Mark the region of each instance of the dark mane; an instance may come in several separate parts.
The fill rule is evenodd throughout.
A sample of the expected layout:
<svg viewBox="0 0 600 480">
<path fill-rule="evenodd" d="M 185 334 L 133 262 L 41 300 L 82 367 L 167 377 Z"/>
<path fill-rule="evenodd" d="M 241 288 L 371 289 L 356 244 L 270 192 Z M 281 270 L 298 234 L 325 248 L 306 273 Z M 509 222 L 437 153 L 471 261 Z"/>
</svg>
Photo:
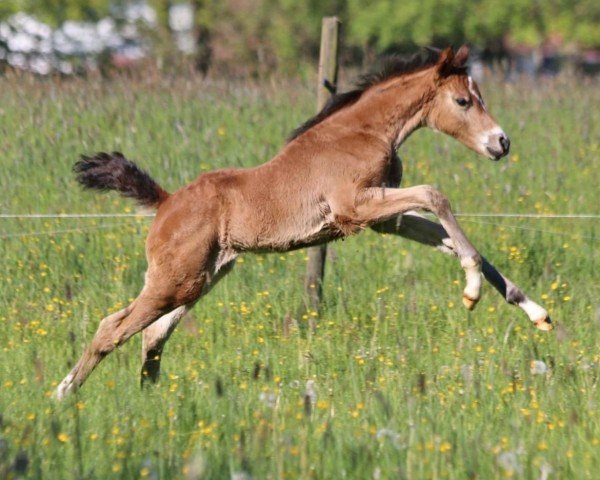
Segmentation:
<svg viewBox="0 0 600 480">
<path fill-rule="evenodd" d="M 293 131 L 286 141 L 289 143 L 322 121 L 340 110 L 357 102 L 366 90 L 375 85 L 383 82 L 389 79 L 430 67 L 437 62 L 439 55 L 439 50 L 431 48 L 427 48 L 409 57 L 397 55 L 392 55 L 384 58 L 382 62 L 379 70 L 362 75 L 355 84 L 356 88 L 350 91 L 344 93 L 332 95 L 322 110 L 316 115 L 312 117 Z"/>
</svg>

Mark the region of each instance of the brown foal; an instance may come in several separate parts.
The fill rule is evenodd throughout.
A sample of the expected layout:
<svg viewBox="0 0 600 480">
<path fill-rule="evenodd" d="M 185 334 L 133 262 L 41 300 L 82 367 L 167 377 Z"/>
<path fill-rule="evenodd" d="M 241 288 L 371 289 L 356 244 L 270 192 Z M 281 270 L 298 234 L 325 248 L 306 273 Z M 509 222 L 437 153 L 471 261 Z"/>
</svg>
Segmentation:
<svg viewBox="0 0 600 480">
<path fill-rule="evenodd" d="M 465 69 L 469 49 L 462 47 L 455 53 L 451 48 L 419 62 L 392 62 L 380 73 L 365 77 L 357 90 L 335 96 L 320 113 L 297 130 L 282 151 L 270 161 L 255 168 L 222 170 L 206 173 L 170 196 L 146 174 L 118 153 L 82 157 L 75 167 L 79 180 L 85 187 L 116 190 L 157 211 L 146 242 L 148 268 L 142 293 L 126 308 L 103 319 L 80 360 L 56 389 L 58 399 L 80 387 L 102 358 L 143 329 L 142 380 L 157 381 L 163 346 L 183 315 L 232 268 L 235 258 L 242 252 L 286 251 L 349 236 L 369 227 L 435 246 L 458 257 L 467 277 L 462 302 L 471 310 L 480 298 L 481 272 L 509 303 L 519 305 L 539 329 L 548 330 L 552 327 L 546 311 L 532 301 L 481 257 L 459 226 L 444 195 L 429 185 L 397 189 L 402 169 L 395 151 L 414 130 L 426 126 L 450 135 L 478 153 L 496 160 L 507 154 L 510 141 L 487 110 L 476 85 Z M 419 216 L 414 209 L 435 213 L 442 225 Z"/>
</svg>

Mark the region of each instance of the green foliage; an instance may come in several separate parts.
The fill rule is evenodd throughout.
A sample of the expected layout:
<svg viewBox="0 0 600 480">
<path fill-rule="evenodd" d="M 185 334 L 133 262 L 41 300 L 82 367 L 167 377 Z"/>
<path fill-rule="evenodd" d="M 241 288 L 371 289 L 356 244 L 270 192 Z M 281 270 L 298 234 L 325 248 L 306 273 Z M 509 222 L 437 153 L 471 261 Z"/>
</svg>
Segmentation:
<svg viewBox="0 0 600 480">
<path fill-rule="evenodd" d="M 195 308 L 165 346 L 162 383 L 148 390 L 139 389 L 140 338 L 139 334 L 100 364 L 78 395 L 58 404 L 49 395 L 74 362 L 106 313 L 121 307 L 140 291 L 145 268 L 144 243 L 150 219 L 0 219 L 0 472 L 8 478 L 123 478 L 227 478 L 244 470 L 256 479 L 283 478 L 538 479 L 547 464 L 559 478 L 593 479 L 600 470 L 599 370 L 598 273 L 600 258 L 598 223 L 592 220 L 461 219 L 463 228 L 488 259 L 549 310 L 562 329 L 548 334 L 535 330 L 520 310 L 507 304 L 488 285 L 475 312 L 463 311 L 460 300 L 463 272 L 455 259 L 402 239 L 367 232 L 331 245 L 325 288 L 326 306 L 313 336 L 305 318 L 291 319 L 300 303 L 306 252 L 242 256 L 236 268 Z M 287 133 L 314 111 L 313 85 L 204 82 L 199 79 L 93 82 L 63 82 L 0 77 L 0 213 L 58 212 L 128 213 L 134 205 L 115 195 L 81 191 L 70 170 L 79 153 L 119 149 L 150 173 L 171 192 L 212 168 L 257 165 L 278 152 Z M 600 203 L 597 180 L 598 138 L 600 92 L 597 85 L 560 84 L 481 85 L 488 104 L 513 141 L 511 156 L 497 163 L 478 157 L 450 138 L 424 131 L 418 132 L 401 148 L 406 186 L 426 183 L 438 186 L 450 198 L 457 212 L 595 212 Z M 315 381 L 316 405 L 306 405 L 304 395 L 307 380 Z M 550 370 L 542 375 L 531 372 L 531 361 L 543 360 Z M 30 460 L 25 474 L 15 473 L 18 456 Z"/>
<path fill-rule="evenodd" d="M 26 2 L 26 0 L 5 0 L 0 2 L 0 19 L 4 18 L 19 11 L 23 9 Z"/>
<path fill-rule="evenodd" d="M 158 20 L 159 26 L 165 29 L 168 28 L 168 23 L 169 7 L 173 2 L 170 0 L 149 0 L 149 4 L 154 8 L 157 14 L 157 18 Z"/>
<path fill-rule="evenodd" d="M 350 38 L 362 45 L 373 45 L 382 50 L 394 45 L 410 44 L 459 43 L 466 41 L 481 45 L 497 40 L 508 34 L 515 42 L 537 45 L 549 34 L 561 34 L 566 41 L 578 41 L 585 45 L 600 45 L 597 26 L 600 22 L 600 6 L 592 0 L 553 0 L 541 2 L 530 0 L 476 0 L 472 1 L 456 0 L 412 0 L 400 2 L 392 0 L 372 0 L 367 8 L 361 0 L 348 0 L 348 16 L 350 20 Z"/>
<path fill-rule="evenodd" d="M 15 11 L 23 11 L 35 15 L 41 20 L 53 26 L 58 26 L 67 20 L 77 20 L 96 21 L 108 14 L 110 5 L 116 3 L 109 0 L 11 0 L 6 3 L 13 5 L 10 11 L 4 11 L 0 6 L 0 17 Z"/>
</svg>

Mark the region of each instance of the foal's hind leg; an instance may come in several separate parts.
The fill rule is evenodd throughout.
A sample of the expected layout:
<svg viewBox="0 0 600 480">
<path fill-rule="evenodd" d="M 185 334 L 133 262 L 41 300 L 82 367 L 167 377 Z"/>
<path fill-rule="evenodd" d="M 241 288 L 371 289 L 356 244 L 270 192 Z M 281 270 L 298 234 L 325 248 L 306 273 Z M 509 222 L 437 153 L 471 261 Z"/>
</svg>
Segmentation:
<svg viewBox="0 0 600 480">
<path fill-rule="evenodd" d="M 182 305 L 169 313 L 161 317 L 155 322 L 143 330 L 142 347 L 142 362 L 141 381 L 142 387 L 146 381 L 157 382 L 160 372 L 160 363 L 163 349 L 166 342 L 180 321 L 191 308 L 191 305 Z"/>
<path fill-rule="evenodd" d="M 181 320 L 192 307 L 195 302 L 181 306 L 169 313 L 163 316 L 143 331 L 141 383 L 142 386 L 148 382 L 155 383 L 159 380 L 161 359 L 164 346 Z M 216 284 L 223 277 L 233 268 L 235 262 L 230 258 L 234 258 L 234 254 L 230 254 L 225 259 L 225 254 L 223 257 L 227 263 L 221 266 L 218 257 L 213 269 L 214 272 L 204 286 L 201 293 L 202 296 L 206 295 Z"/>
<path fill-rule="evenodd" d="M 381 233 L 391 233 L 428 245 L 434 246 L 443 252 L 456 256 L 455 250 L 447 232 L 442 225 L 431 221 L 419 215 L 415 212 L 409 212 L 401 216 L 372 226 L 373 229 Z M 487 281 L 492 284 L 508 303 L 520 307 L 534 324 L 542 330 L 550 330 L 552 327 L 550 319 L 546 310 L 531 300 L 514 284 L 507 278 L 495 269 L 486 259 L 482 257 L 482 271 Z"/>
<path fill-rule="evenodd" d="M 133 335 L 149 325 L 174 307 L 168 299 L 145 288 L 137 299 L 124 309 L 103 319 L 100 323 L 98 329 L 91 342 L 87 347 L 78 362 L 72 370 L 58 386 L 56 392 L 56 397 L 60 399 L 69 393 L 79 388 L 102 359 L 116 348 L 124 343 Z"/>
</svg>

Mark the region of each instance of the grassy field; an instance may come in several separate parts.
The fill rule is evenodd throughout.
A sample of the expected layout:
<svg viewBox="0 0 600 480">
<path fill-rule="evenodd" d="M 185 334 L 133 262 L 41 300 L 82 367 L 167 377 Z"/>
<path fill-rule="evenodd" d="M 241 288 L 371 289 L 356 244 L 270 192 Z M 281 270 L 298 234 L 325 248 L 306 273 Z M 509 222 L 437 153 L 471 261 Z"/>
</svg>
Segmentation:
<svg viewBox="0 0 600 480">
<path fill-rule="evenodd" d="M 331 246 L 325 286 L 326 304 L 313 332 L 308 327 L 313 313 L 298 318 L 306 252 L 241 257 L 235 269 L 189 315 L 165 348 L 162 382 L 153 389 L 139 389 L 140 337 L 136 337 L 104 361 L 77 395 L 59 404 L 50 395 L 73 364 L 104 315 L 125 305 L 141 288 L 145 265 L 143 246 L 150 219 L 0 219 L 0 478 L 78 479 L 82 478 L 383 479 L 597 478 L 600 467 L 599 364 L 600 321 L 598 220 L 462 218 L 465 230 L 482 253 L 536 301 L 548 308 L 559 327 L 549 334 L 535 330 L 521 311 L 506 304 L 488 284 L 474 313 L 461 308 L 463 274 L 456 260 L 405 240 L 368 232 Z M 121 149 L 171 191 L 212 168 L 255 165 L 273 156 L 289 132 L 314 111 L 312 87 L 280 81 L 265 86 L 185 81 L 48 82 L 0 77 L 0 213 L 132 212 L 133 204 L 116 196 L 81 192 L 70 170 L 79 153 Z M 457 212 L 599 213 L 600 197 L 598 188 L 600 97 L 599 84 L 486 85 L 481 86 L 490 107 L 513 141 L 512 154 L 498 164 L 479 157 L 449 138 L 424 131 L 416 133 L 401 150 L 405 168 L 404 186 L 430 182 L 449 196 Z"/>
</svg>

